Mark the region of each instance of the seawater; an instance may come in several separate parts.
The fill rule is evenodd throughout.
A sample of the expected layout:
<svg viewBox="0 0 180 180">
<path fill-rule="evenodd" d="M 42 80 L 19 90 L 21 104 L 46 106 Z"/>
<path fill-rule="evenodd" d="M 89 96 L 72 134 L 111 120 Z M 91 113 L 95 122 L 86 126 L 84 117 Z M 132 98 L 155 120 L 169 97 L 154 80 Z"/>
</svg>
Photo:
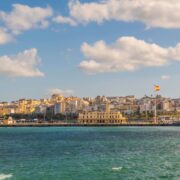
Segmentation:
<svg viewBox="0 0 180 180">
<path fill-rule="evenodd" d="M 19 180 L 73 180 L 122 180 L 120 179 L 130 180 L 167 179 L 180 180 L 180 127 L 51 127 L 29 128 L 0 128 L 0 180 L 6 179 Z"/>
</svg>

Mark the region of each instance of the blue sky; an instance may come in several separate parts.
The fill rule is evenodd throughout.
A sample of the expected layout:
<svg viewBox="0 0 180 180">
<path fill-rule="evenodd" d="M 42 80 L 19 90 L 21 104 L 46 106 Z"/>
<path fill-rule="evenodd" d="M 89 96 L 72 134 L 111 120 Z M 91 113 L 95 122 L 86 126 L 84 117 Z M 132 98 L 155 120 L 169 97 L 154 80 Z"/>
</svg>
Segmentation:
<svg viewBox="0 0 180 180">
<path fill-rule="evenodd" d="M 172 26 L 165 27 L 161 24 L 156 26 L 152 23 L 150 28 L 146 28 L 149 22 L 145 23 L 140 20 L 131 20 L 131 22 L 125 20 L 103 19 L 99 24 L 97 17 L 90 19 L 78 19 L 79 15 L 71 17 L 67 0 L 38 0 L 13 0 L 9 1 L 2 1 L 0 4 L 0 11 L 9 14 L 13 11 L 12 4 L 19 4 L 33 8 L 37 7 L 44 8 L 50 8 L 54 12 L 46 19 L 49 23 L 47 27 L 43 28 L 39 27 L 29 27 L 25 29 L 20 29 L 19 33 L 13 32 L 18 29 L 14 24 L 10 26 L 6 20 L 7 16 L 3 19 L 0 14 L 0 29 L 2 28 L 12 36 L 12 40 L 0 44 L 0 66 L 4 66 L 5 61 L 4 56 L 10 57 L 12 61 L 18 58 L 17 54 L 34 48 L 37 52 L 34 53 L 41 59 L 41 62 L 35 65 L 39 72 L 44 73 L 42 75 L 32 72 L 30 76 L 23 73 L 19 74 L 12 69 L 14 68 L 18 69 L 18 65 L 9 69 L 0 68 L 0 80 L 1 84 L 0 95 L 0 101 L 4 101 L 15 100 L 21 98 L 40 98 L 47 97 L 50 91 L 57 90 L 66 91 L 71 89 L 71 94 L 82 97 L 85 96 L 94 96 L 98 95 L 115 96 L 135 95 L 139 97 L 153 94 L 153 85 L 158 84 L 161 86 L 161 94 L 168 97 L 179 97 L 179 91 L 180 87 L 179 80 L 180 76 L 179 72 L 180 64 L 178 57 L 174 55 L 175 61 L 171 61 L 170 55 L 164 58 L 170 62 L 161 64 L 161 66 L 152 65 L 145 65 L 141 66 L 138 61 L 138 67 L 130 71 L 120 67 L 115 70 L 110 66 L 111 58 L 107 58 L 108 65 L 103 63 L 98 66 L 99 69 L 105 69 L 101 71 L 93 69 L 93 73 L 86 72 L 87 67 L 81 66 L 82 61 L 89 62 L 92 57 L 99 63 L 102 59 L 102 55 L 97 55 L 98 50 L 94 43 L 99 42 L 101 39 L 111 51 L 117 39 L 124 37 L 131 37 L 135 38 L 135 42 L 138 40 L 143 41 L 150 45 L 154 43 L 160 47 L 165 49 L 169 47 L 175 48 L 180 41 L 180 28 Z M 60 15 L 73 19 L 77 24 L 73 26 L 65 22 L 55 23 L 52 19 Z M 100 1 L 84 1 L 79 1 L 80 5 L 86 4 L 89 5 L 93 2 L 98 5 L 103 3 Z M 82 47 L 86 41 L 89 49 L 87 58 L 86 48 L 83 52 Z M 122 60 L 124 64 L 112 64 L 121 66 L 128 62 L 129 58 Z M 97 51 L 95 55 L 89 52 L 92 49 Z M 24 60 L 28 62 L 28 57 L 24 55 Z M 151 52 L 147 52 L 147 56 L 150 56 Z M 12 60 L 12 55 L 17 57 Z M 137 43 L 137 50 L 139 53 L 139 48 Z M 129 50 L 125 53 L 130 54 Z M 126 38 L 126 41 L 131 40 Z M 147 59 L 142 60 L 147 62 Z M 33 70 L 28 68 L 27 70 Z"/>
</svg>

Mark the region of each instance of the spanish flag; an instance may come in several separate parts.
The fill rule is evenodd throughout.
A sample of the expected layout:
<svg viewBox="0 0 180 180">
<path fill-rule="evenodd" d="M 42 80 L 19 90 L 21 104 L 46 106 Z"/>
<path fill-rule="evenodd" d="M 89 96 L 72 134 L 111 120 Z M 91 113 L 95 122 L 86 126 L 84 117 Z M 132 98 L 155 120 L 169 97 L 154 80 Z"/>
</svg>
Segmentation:
<svg viewBox="0 0 180 180">
<path fill-rule="evenodd" d="M 154 87 L 155 91 L 160 91 L 160 86 L 159 85 L 155 85 Z"/>
</svg>

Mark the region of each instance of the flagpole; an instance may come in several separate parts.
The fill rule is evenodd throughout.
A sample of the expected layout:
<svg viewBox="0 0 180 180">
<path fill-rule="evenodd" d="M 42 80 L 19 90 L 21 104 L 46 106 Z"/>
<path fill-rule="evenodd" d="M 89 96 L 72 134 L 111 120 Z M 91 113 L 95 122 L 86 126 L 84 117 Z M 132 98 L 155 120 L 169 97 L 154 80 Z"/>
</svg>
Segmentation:
<svg viewBox="0 0 180 180">
<path fill-rule="evenodd" d="M 154 111 L 156 111 L 154 113 L 155 117 L 154 118 L 154 122 L 157 123 L 157 96 L 156 92 L 159 91 L 160 91 L 160 86 L 155 85 L 155 107 Z"/>
<path fill-rule="evenodd" d="M 156 97 L 157 97 L 155 93 L 155 123 L 157 123 L 157 101 Z"/>
</svg>

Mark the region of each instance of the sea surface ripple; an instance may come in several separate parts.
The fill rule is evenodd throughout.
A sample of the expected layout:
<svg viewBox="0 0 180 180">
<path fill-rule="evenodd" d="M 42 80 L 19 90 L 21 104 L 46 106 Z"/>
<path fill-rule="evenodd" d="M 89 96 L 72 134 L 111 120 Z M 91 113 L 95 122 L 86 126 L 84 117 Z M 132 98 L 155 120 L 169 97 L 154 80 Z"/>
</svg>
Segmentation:
<svg viewBox="0 0 180 180">
<path fill-rule="evenodd" d="M 180 179 L 180 127 L 51 127 L 29 128 L 0 128 L 0 180 L 4 179 L 21 180 L 30 180 L 34 179 L 41 180 L 98 180 L 119 180 L 123 179 L 128 180 L 169 179 L 176 180 Z"/>
</svg>

